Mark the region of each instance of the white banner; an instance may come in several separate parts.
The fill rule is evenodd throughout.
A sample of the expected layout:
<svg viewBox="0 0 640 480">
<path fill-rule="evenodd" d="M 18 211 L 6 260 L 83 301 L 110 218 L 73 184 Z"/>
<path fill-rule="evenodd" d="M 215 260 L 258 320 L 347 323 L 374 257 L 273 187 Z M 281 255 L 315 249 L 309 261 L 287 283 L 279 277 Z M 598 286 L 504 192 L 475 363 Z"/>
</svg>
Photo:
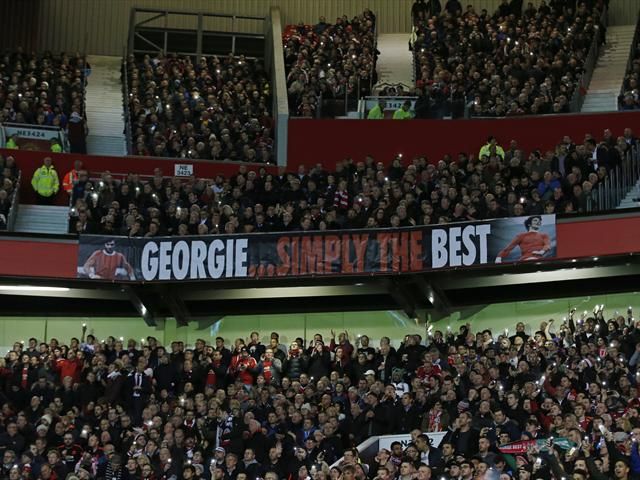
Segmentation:
<svg viewBox="0 0 640 480">
<path fill-rule="evenodd" d="M 57 127 L 45 126 L 39 126 L 26 124 L 2 123 L 3 138 L 0 146 L 5 147 L 7 141 L 12 135 L 17 135 L 17 144 L 21 150 L 50 151 L 51 147 L 50 143 L 51 139 L 57 139 L 64 151 L 68 151 L 66 137 L 63 130 Z"/>
<path fill-rule="evenodd" d="M 392 118 L 395 111 L 402 107 L 402 106 L 406 100 L 410 100 L 411 104 L 410 111 L 415 114 L 415 105 L 417 97 L 365 97 L 364 104 L 364 114 L 363 118 L 367 118 L 369 111 L 378 104 L 379 100 L 385 101 L 385 108 L 384 112 L 385 118 Z"/>
<path fill-rule="evenodd" d="M 391 450 L 391 444 L 396 441 L 401 443 L 403 450 L 411 443 L 411 434 L 400 434 L 398 435 L 390 435 L 380 436 L 378 439 L 378 451 L 384 448 L 385 449 Z M 431 445 L 436 448 L 440 445 L 447 433 L 448 432 L 423 432 L 429 437 Z"/>
<path fill-rule="evenodd" d="M 15 134 L 19 137 L 23 138 L 27 138 L 49 140 L 52 138 L 58 138 L 58 132 L 55 130 L 44 129 L 35 127 L 26 124 L 21 126 L 11 125 L 4 125 L 5 135 L 9 137 Z"/>
</svg>

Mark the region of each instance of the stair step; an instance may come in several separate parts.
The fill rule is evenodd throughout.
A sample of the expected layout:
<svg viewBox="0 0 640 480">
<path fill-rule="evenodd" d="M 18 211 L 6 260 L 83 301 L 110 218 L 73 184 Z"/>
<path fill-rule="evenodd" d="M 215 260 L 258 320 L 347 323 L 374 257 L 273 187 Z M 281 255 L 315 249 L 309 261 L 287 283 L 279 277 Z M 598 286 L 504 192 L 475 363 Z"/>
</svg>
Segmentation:
<svg viewBox="0 0 640 480">
<path fill-rule="evenodd" d="M 66 211 L 64 216 L 52 217 L 43 216 L 31 215 L 25 212 L 19 212 L 19 216 L 22 220 L 21 221 L 37 220 L 46 223 L 53 223 L 51 224 L 61 223 L 65 222 L 68 218 Z"/>
<path fill-rule="evenodd" d="M 611 101 L 617 101 L 618 93 L 609 92 L 605 93 L 588 91 L 584 101 L 594 102 Z"/>
<path fill-rule="evenodd" d="M 40 220 L 47 223 L 58 223 L 62 220 L 63 221 L 67 218 L 68 208 L 62 215 L 39 215 L 31 214 L 22 210 L 18 213 L 21 213 L 20 217 L 24 218 L 35 219 Z"/>
<path fill-rule="evenodd" d="M 89 79 L 86 96 L 86 108 L 90 133 L 87 139 L 87 150 L 91 154 L 121 156 L 126 154 L 126 143 L 124 134 L 125 126 L 125 121 L 120 68 L 122 61 L 120 57 L 97 56 L 89 55 L 88 60 L 92 67 L 92 73 Z"/>
<path fill-rule="evenodd" d="M 618 110 L 618 98 L 625 73 L 636 29 L 635 25 L 615 26 L 607 29 L 607 43 L 602 50 L 598 59 L 589 85 L 587 94 L 581 110 L 585 112 L 609 112 Z"/>
<path fill-rule="evenodd" d="M 30 217 L 28 217 L 21 220 L 16 219 L 16 225 L 44 225 L 55 226 L 66 225 L 68 222 L 68 216 L 59 221 L 48 221 L 41 219 Z M 20 217 L 20 215 L 17 216 Z"/>
<path fill-rule="evenodd" d="M 32 205 L 19 205 L 19 211 L 31 215 L 36 215 L 54 217 L 67 213 L 68 207 L 64 206 L 60 207 L 55 207 Z"/>
<path fill-rule="evenodd" d="M 67 233 L 69 217 L 68 216 L 69 210 L 67 206 L 55 206 L 35 205 L 21 204 L 18 209 L 15 227 L 15 231 L 29 233 L 40 233 L 63 234 Z"/>
</svg>

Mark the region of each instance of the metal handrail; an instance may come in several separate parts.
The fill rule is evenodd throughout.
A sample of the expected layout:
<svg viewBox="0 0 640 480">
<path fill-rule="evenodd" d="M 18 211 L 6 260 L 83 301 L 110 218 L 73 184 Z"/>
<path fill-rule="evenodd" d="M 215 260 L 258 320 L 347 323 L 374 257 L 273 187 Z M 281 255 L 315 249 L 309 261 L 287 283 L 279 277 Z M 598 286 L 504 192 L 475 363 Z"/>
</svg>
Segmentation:
<svg viewBox="0 0 640 480">
<path fill-rule="evenodd" d="M 189 10 L 167 9 L 150 8 L 134 7 L 135 12 L 148 13 L 162 13 L 184 15 L 196 15 L 200 14 L 207 17 L 233 18 L 238 19 L 259 20 L 263 20 L 266 18 L 263 16 L 258 16 L 242 15 L 208 12 L 203 11 L 201 12 L 196 12 Z"/>
<path fill-rule="evenodd" d="M 131 125 L 131 115 L 129 103 L 129 95 L 128 78 L 126 49 L 123 48 L 122 66 L 122 70 L 123 82 L 122 80 L 124 114 L 126 149 L 127 155 L 131 155 L 133 149 L 132 143 L 133 141 Z"/>
<path fill-rule="evenodd" d="M 374 41 L 372 55 L 373 55 L 374 63 L 371 73 L 369 77 L 369 95 L 373 92 L 374 85 L 373 78 L 375 73 L 377 79 L 377 61 L 378 59 L 376 54 L 377 50 L 378 42 L 378 20 L 377 16 L 374 25 L 374 33 L 373 31 Z M 360 88 L 359 90 L 359 98 L 360 96 Z"/>
<path fill-rule="evenodd" d="M 586 94 L 592 78 L 600 52 L 600 30 L 601 26 L 607 27 L 608 21 L 608 10 L 605 6 L 601 14 L 599 23 L 596 27 L 596 32 L 592 40 L 590 48 L 584 63 L 584 72 L 581 76 L 576 87 L 569 104 L 571 113 L 581 111 L 583 105 L 585 100 Z"/>
<path fill-rule="evenodd" d="M 82 106 L 81 117 L 86 120 L 86 99 L 88 80 L 91 70 L 88 66 L 88 62 L 86 48 L 88 44 L 88 32 L 85 32 L 85 39 L 83 47 L 84 47 L 82 55 L 84 62 L 84 71 L 82 72 L 83 88 L 83 97 Z"/>
<path fill-rule="evenodd" d="M 186 52 L 176 51 L 172 51 L 167 55 L 174 55 L 184 57 L 203 57 L 208 58 L 213 57 L 222 58 L 226 58 L 226 55 L 214 54 L 197 54 Z M 154 55 L 158 53 L 158 51 L 149 49 L 149 50 L 138 49 L 134 52 L 137 54 L 147 54 Z M 240 55 L 244 58 L 246 60 L 262 60 L 262 57 L 256 57 L 249 55 L 240 54 L 238 55 L 234 55 L 234 58 L 239 58 Z"/>
<path fill-rule="evenodd" d="M 620 164 L 614 169 L 610 171 L 603 181 L 593 189 L 591 197 L 587 203 L 587 212 L 593 212 L 609 210 L 617 208 L 625 197 L 638 183 L 640 179 L 640 146 L 632 146 L 626 153 L 624 158 Z"/>
<path fill-rule="evenodd" d="M 6 230 L 12 233 L 14 230 L 19 208 L 19 193 L 21 184 L 22 174 L 19 170 L 13 193 L 11 197 L 11 206 L 8 214 Z"/>
<path fill-rule="evenodd" d="M 266 16 L 252 16 L 199 11 L 194 11 L 171 9 L 144 8 L 132 7 L 130 11 L 129 22 L 128 45 L 128 49 L 131 54 L 137 51 L 134 47 L 135 43 L 135 38 L 139 38 L 149 44 L 153 47 L 153 52 L 162 51 L 165 55 L 169 53 L 168 44 L 168 32 L 173 31 L 188 32 L 195 33 L 197 39 L 196 51 L 184 53 L 190 55 L 202 55 L 202 38 L 207 33 L 203 29 L 203 18 L 216 18 L 230 20 L 230 31 L 225 33 L 231 34 L 232 44 L 231 51 L 235 53 L 236 36 L 245 34 L 235 34 L 237 20 L 249 20 L 263 22 L 266 20 Z M 163 45 L 157 45 L 140 35 L 139 30 L 145 25 L 155 20 L 164 19 L 163 25 L 156 28 L 164 32 Z M 198 25 L 194 28 L 174 28 L 169 26 L 169 16 L 177 16 L 187 16 L 193 18 Z M 154 16 L 140 20 L 136 16 L 141 13 L 154 14 Z M 156 27 L 143 27 L 148 29 L 154 29 Z M 253 33 L 246 35 L 253 37 Z"/>
<path fill-rule="evenodd" d="M 550 117 L 579 116 L 610 115 L 612 112 L 574 112 L 572 113 L 558 113 L 536 114 L 526 114 L 517 116 L 518 119 L 531 118 Z M 504 120 L 505 117 L 479 116 L 473 116 L 472 119 L 477 120 Z M 640 114 L 640 110 L 632 110 L 628 111 L 625 111 L 625 113 L 630 114 Z M 471 100 L 470 102 L 472 105 L 473 103 Z"/>
<path fill-rule="evenodd" d="M 624 101 L 623 97 L 625 93 L 624 87 L 626 76 L 632 69 L 632 64 L 634 60 L 635 56 L 636 48 L 640 41 L 640 10 L 638 16 L 639 20 L 636 24 L 636 28 L 634 34 L 625 71 L 625 77 L 622 82 L 620 89 L 618 104 L 618 110 L 621 106 L 620 98 Z"/>
</svg>

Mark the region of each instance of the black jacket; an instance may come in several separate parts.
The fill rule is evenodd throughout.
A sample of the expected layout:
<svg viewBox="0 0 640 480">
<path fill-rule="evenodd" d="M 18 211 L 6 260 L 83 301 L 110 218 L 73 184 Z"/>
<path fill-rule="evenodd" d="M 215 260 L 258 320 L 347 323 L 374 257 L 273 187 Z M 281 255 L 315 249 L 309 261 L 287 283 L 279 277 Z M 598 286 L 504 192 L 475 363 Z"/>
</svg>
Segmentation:
<svg viewBox="0 0 640 480">
<path fill-rule="evenodd" d="M 323 349 L 322 353 L 311 354 L 308 359 L 308 368 L 307 368 L 309 375 L 315 379 L 319 379 L 324 376 L 328 376 L 330 371 L 331 361 L 329 352 Z"/>
</svg>

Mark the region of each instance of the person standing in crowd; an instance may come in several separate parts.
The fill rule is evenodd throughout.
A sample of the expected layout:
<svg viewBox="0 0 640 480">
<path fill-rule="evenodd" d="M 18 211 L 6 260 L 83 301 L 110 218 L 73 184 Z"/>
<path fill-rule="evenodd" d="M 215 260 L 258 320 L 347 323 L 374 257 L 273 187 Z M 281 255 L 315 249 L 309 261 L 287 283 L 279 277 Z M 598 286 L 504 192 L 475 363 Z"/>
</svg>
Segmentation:
<svg viewBox="0 0 640 480">
<path fill-rule="evenodd" d="M 367 116 L 367 119 L 371 120 L 375 120 L 384 119 L 384 113 L 386 106 L 386 102 L 380 98 L 374 107 L 372 107 Z"/>
<path fill-rule="evenodd" d="M 67 129 L 71 153 L 82 154 L 87 154 L 86 139 L 88 132 L 85 119 L 77 112 L 75 111 L 71 113 Z"/>
<path fill-rule="evenodd" d="M 394 120 L 408 120 L 413 118 L 413 114 L 411 111 L 411 101 L 405 100 L 400 108 L 399 108 L 394 112 L 393 117 Z"/>
<path fill-rule="evenodd" d="M 14 134 L 10 135 L 6 142 L 5 148 L 10 149 L 19 149 L 18 140 L 18 135 L 14 133 Z"/>
<path fill-rule="evenodd" d="M 59 139 L 55 138 L 51 138 L 50 143 L 50 151 L 53 153 L 62 153 L 63 149 Z"/>
<path fill-rule="evenodd" d="M 37 197 L 37 203 L 41 205 L 49 205 L 53 204 L 56 195 L 59 189 L 59 177 L 52 163 L 51 157 L 45 157 L 43 161 L 43 165 L 34 172 L 31 183 Z"/>
<path fill-rule="evenodd" d="M 482 146 L 479 152 L 478 156 L 479 160 L 486 156 L 488 159 L 492 154 L 498 156 L 502 159 L 504 159 L 505 153 L 503 148 L 497 143 L 497 139 L 493 136 L 489 136 L 486 144 Z"/>
<path fill-rule="evenodd" d="M 79 173 L 83 168 L 83 164 L 81 160 L 75 160 L 73 168 L 68 172 L 67 172 L 63 178 L 63 189 L 68 195 L 72 195 L 75 184 L 79 181 Z"/>
<path fill-rule="evenodd" d="M 412 18 L 416 18 L 420 16 L 421 15 L 425 15 L 427 11 L 427 5 L 425 4 L 425 0 L 415 0 L 415 1 L 412 6 L 411 11 Z"/>
<path fill-rule="evenodd" d="M 440 15 L 442 11 L 442 7 L 441 0 L 428 0 L 427 4 L 426 5 L 426 13 L 428 17 L 432 17 L 436 16 L 436 17 Z"/>
<path fill-rule="evenodd" d="M 142 414 L 152 392 L 151 384 L 151 380 L 145 371 L 146 365 L 146 359 L 139 358 L 134 372 L 128 377 L 126 386 L 130 410 L 133 416 L 134 425 L 140 425 L 142 421 Z"/>
<path fill-rule="evenodd" d="M 445 9 L 448 14 L 453 16 L 458 15 L 462 12 L 462 5 L 459 0 L 448 0 L 445 5 Z"/>
</svg>

